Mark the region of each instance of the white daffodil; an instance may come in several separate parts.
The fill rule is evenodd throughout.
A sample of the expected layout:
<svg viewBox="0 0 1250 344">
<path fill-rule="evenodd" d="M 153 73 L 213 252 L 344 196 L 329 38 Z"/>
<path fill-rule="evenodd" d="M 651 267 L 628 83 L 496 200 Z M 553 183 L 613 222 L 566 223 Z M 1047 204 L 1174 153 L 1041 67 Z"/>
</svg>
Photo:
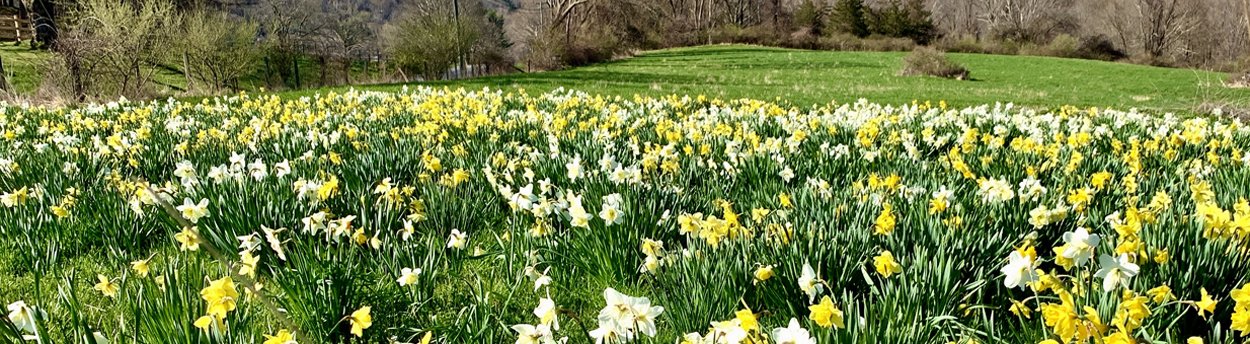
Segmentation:
<svg viewBox="0 0 1250 344">
<path fill-rule="evenodd" d="M 553 300 L 547 297 L 545 297 L 539 300 L 539 305 L 533 310 L 533 314 L 539 319 L 539 324 L 549 326 L 554 330 L 559 330 L 559 325 L 557 317 L 557 308 Z"/>
<path fill-rule="evenodd" d="M 17 301 L 8 305 L 7 308 L 9 311 L 8 317 L 9 321 L 13 323 L 16 328 L 27 333 L 35 333 L 36 327 L 36 321 L 34 311 L 23 301 Z"/>
<path fill-rule="evenodd" d="M 196 177 L 196 172 L 195 165 L 191 161 L 183 160 L 185 161 L 178 162 L 175 166 L 174 176 L 178 177 L 184 181 L 184 185 L 186 180 L 194 180 Z"/>
<path fill-rule="evenodd" d="M 266 226 L 261 227 L 263 234 L 264 232 L 265 239 L 269 246 L 276 254 L 280 260 L 285 261 L 286 259 L 285 253 L 282 245 L 283 243 L 278 236 L 279 233 L 286 230 L 286 228 L 273 229 Z"/>
<path fill-rule="evenodd" d="M 291 174 L 292 170 L 289 161 L 285 160 L 274 165 L 275 176 L 280 179 L 286 176 Z"/>
<path fill-rule="evenodd" d="M 403 226 L 401 230 L 401 238 L 403 241 L 407 241 L 411 239 L 411 238 L 415 232 L 415 228 L 411 220 L 405 219 L 403 222 Z"/>
<path fill-rule="evenodd" d="M 785 167 L 784 169 L 780 171 L 778 175 L 782 178 L 784 182 L 788 183 L 796 176 L 793 170 L 789 167 Z"/>
<path fill-rule="evenodd" d="M 450 234 L 446 248 L 454 248 L 458 250 L 462 250 L 467 246 L 468 234 L 462 232 L 457 229 L 453 229 Z"/>
<path fill-rule="evenodd" d="M 603 207 L 598 216 L 605 221 L 605 224 L 610 225 L 622 223 L 622 213 L 621 206 L 623 201 L 621 194 L 614 193 L 603 197 Z"/>
<path fill-rule="evenodd" d="M 1062 238 L 1065 243 L 1062 254 L 1063 257 L 1073 260 L 1076 266 L 1083 266 L 1087 261 L 1093 257 L 1095 250 L 1100 242 L 1100 235 L 1089 233 L 1087 229 L 1083 227 L 1078 227 L 1075 231 L 1067 232 L 1063 234 Z"/>
<path fill-rule="evenodd" d="M 1005 276 L 1003 285 L 1009 288 L 1025 287 L 1030 283 L 1039 279 L 1035 269 L 1036 263 L 1032 257 L 1027 257 L 1016 251 L 1012 251 L 1008 258 L 1009 263 L 1000 270 Z"/>
<path fill-rule="evenodd" d="M 983 202 L 991 204 L 1004 202 L 1010 200 L 1015 196 L 1011 186 L 1006 180 L 1000 179 L 987 179 L 979 182 L 979 193 L 981 196 Z"/>
<path fill-rule="evenodd" d="M 601 323 L 604 322 L 619 323 L 630 318 L 631 309 L 629 299 L 630 297 L 619 292 L 613 288 L 606 288 L 603 293 L 605 301 L 605 307 L 599 312 L 598 319 Z"/>
<path fill-rule="evenodd" d="M 240 242 L 239 248 L 240 252 L 254 252 L 258 248 L 259 248 L 262 242 L 256 233 L 252 233 L 247 235 L 241 236 L 237 236 L 237 238 Z"/>
<path fill-rule="evenodd" d="M 805 329 L 801 327 L 797 319 L 792 317 L 789 322 L 788 327 L 782 328 L 775 328 L 772 332 L 772 338 L 776 344 L 812 344 L 816 343 L 815 339 L 811 337 L 810 333 Z"/>
<path fill-rule="evenodd" d="M 256 159 L 254 162 L 247 165 L 248 174 L 256 181 L 260 181 L 268 176 L 268 168 L 266 164 L 260 159 Z"/>
<path fill-rule="evenodd" d="M 580 155 L 577 155 L 569 162 L 565 165 L 567 169 L 567 173 L 566 174 L 570 181 L 575 181 L 583 176 L 583 170 L 581 164 L 581 159 Z"/>
<path fill-rule="evenodd" d="M 1104 253 L 1099 258 L 1100 269 L 1095 273 L 1095 277 L 1103 278 L 1103 288 L 1104 292 L 1109 292 L 1115 289 L 1116 285 L 1122 285 L 1126 288 L 1129 288 L 1130 279 L 1140 272 L 1140 267 L 1136 264 L 1130 261 L 1127 254 L 1121 254 L 1117 257 L 1113 257 Z"/>
<path fill-rule="evenodd" d="M 209 203 L 207 199 L 201 199 L 199 203 L 195 203 L 189 198 L 184 198 L 184 204 L 175 208 L 181 213 L 184 218 L 193 223 L 197 223 L 201 218 L 209 216 L 208 215 L 207 207 Z"/>
<path fill-rule="evenodd" d="M 515 343 L 518 344 L 544 344 L 555 343 L 550 327 L 546 325 L 541 325 L 535 326 L 527 324 L 512 325 L 512 329 L 517 332 L 518 337 Z"/>
<path fill-rule="evenodd" d="M 534 291 L 536 291 L 542 287 L 550 284 L 552 280 L 547 274 L 550 269 L 550 265 L 542 271 L 538 271 L 534 266 L 529 266 L 525 268 L 524 273 L 534 284 Z"/>
<path fill-rule="evenodd" d="M 711 329 L 708 337 L 716 339 L 716 343 L 731 344 L 738 344 L 743 342 L 749 335 L 740 325 L 738 318 L 733 320 L 714 322 L 711 323 Z"/>
<path fill-rule="evenodd" d="M 640 333 L 645 334 L 650 337 L 654 337 L 657 331 L 655 321 L 663 312 L 664 308 L 660 306 L 652 306 L 649 299 L 642 297 L 629 297 L 632 319 L 628 320 L 633 322 L 635 330 Z"/>
<path fill-rule="evenodd" d="M 606 323 L 601 321 L 598 328 L 589 331 L 589 335 L 594 339 L 596 344 L 610 344 L 629 342 L 632 338 L 631 334 L 619 332 L 613 323 Z"/>
<path fill-rule="evenodd" d="M 1042 185 L 1040 181 L 1031 176 L 1030 176 L 1019 183 L 1019 194 L 1022 199 L 1026 199 L 1031 201 L 1035 201 L 1041 196 L 1047 193 L 1047 188 Z"/>
<path fill-rule="evenodd" d="M 817 295 L 823 291 L 823 286 L 812 267 L 806 262 L 805 262 L 802 268 L 801 276 L 798 279 L 798 283 L 801 290 L 809 296 L 809 302 L 815 299 Z"/>
<path fill-rule="evenodd" d="M 418 282 L 418 278 L 422 271 L 420 268 L 412 269 L 414 268 L 404 268 L 401 270 L 401 274 L 397 281 L 400 286 L 407 286 L 416 284 Z"/>
</svg>

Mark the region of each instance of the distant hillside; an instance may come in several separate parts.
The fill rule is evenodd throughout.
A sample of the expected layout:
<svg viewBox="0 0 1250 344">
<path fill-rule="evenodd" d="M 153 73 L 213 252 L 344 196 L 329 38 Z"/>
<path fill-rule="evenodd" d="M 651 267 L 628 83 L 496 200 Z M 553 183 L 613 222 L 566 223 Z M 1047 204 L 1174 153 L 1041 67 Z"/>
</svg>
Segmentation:
<svg viewBox="0 0 1250 344">
<path fill-rule="evenodd" d="M 1250 107 L 1250 90 L 1224 88 L 1221 83 L 1225 74 L 1193 70 L 1062 58 L 973 54 L 950 54 L 952 58 L 970 69 L 972 81 L 960 81 L 927 77 L 903 77 L 897 75 L 904 53 L 811 51 L 740 45 L 716 45 L 645 52 L 632 58 L 561 71 L 517 74 L 430 84 L 478 89 L 485 87 L 540 92 L 558 88 L 576 89 L 598 94 L 625 96 L 683 94 L 727 98 L 779 99 L 801 105 L 853 102 L 860 98 L 891 104 L 944 100 L 953 106 L 1006 103 L 1053 109 L 1062 105 L 1191 113 L 1220 107 L 1229 112 Z M 369 89 L 392 90 L 402 86 L 398 85 L 365 86 Z M 300 96 L 327 90 L 322 89 L 289 93 Z"/>
</svg>

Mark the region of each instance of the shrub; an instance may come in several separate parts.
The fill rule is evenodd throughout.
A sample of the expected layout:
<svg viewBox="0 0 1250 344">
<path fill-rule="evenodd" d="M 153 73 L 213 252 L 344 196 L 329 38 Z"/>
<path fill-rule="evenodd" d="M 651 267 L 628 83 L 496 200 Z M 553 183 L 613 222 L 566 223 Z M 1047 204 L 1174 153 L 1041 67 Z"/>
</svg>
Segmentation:
<svg viewBox="0 0 1250 344">
<path fill-rule="evenodd" d="M 871 36 L 864 38 L 860 38 L 850 34 L 834 34 L 826 37 L 822 37 L 818 40 L 818 44 L 821 48 L 829 50 L 848 51 L 909 51 L 915 48 L 916 44 L 911 39 L 879 36 Z"/>
<path fill-rule="evenodd" d="M 1124 52 L 1116 48 L 1111 39 L 1103 35 L 1096 35 L 1082 38 L 1076 51 L 1076 57 L 1088 59 L 1111 61 L 1123 59 L 1127 56 Z"/>
<path fill-rule="evenodd" d="M 1067 34 L 1060 34 L 1054 38 L 1048 43 L 1042 47 L 1041 55 L 1071 58 L 1078 57 L 1079 47 L 1079 41 L 1077 38 Z"/>
<path fill-rule="evenodd" d="M 938 41 L 936 45 L 938 49 L 947 52 L 970 53 L 988 53 L 990 50 L 973 36 L 967 35 L 956 37 L 947 37 Z"/>
<path fill-rule="evenodd" d="M 943 52 L 931 47 L 919 47 L 915 49 L 903 59 L 903 67 L 899 74 L 906 76 L 917 76 L 924 75 L 961 80 L 966 80 L 969 76 L 969 71 L 962 66 L 950 60 Z"/>
</svg>

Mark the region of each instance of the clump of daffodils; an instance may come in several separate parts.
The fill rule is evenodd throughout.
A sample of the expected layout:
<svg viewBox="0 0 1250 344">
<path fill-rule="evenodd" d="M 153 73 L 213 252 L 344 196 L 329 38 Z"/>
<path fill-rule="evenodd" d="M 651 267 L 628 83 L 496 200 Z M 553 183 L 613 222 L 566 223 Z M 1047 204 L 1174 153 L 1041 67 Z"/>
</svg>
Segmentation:
<svg viewBox="0 0 1250 344">
<path fill-rule="evenodd" d="M 606 305 L 600 310 L 597 318 L 599 327 L 588 333 L 599 343 L 626 343 L 637 339 L 640 335 L 655 336 L 657 331 L 655 321 L 664 310 L 662 306 L 652 306 L 650 300 L 645 297 L 634 297 L 623 294 L 612 288 L 604 289 L 603 295 Z"/>
</svg>

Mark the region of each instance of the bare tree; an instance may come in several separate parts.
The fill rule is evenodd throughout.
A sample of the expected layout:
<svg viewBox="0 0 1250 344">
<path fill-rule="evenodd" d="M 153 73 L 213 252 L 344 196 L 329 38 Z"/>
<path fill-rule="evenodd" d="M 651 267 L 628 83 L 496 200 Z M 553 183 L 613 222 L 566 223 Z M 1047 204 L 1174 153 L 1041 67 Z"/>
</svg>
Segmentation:
<svg viewBox="0 0 1250 344">
<path fill-rule="evenodd" d="M 69 74 L 70 88 L 75 98 L 81 100 L 90 95 L 110 97 L 120 95 L 142 98 L 147 93 L 157 66 L 170 61 L 174 35 L 181 19 L 170 1 L 162 0 L 141 0 L 136 3 L 104 0 L 85 0 L 72 12 L 73 22 L 66 26 L 56 46 L 62 65 Z"/>
<path fill-rule="evenodd" d="M 1197 0 L 1110 0 L 1100 12 L 1105 14 L 1104 19 L 1122 46 L 1141 55 L 1152 63 L 1160 63 L 1169 56 L 1170 51 L 1177 42 L 1197 27 L 1199 21 L 1195 11 L 1203 5 Z"/>
<path fill-rule="evenodd" d="M 980 3 L 984 7 L 980 10 L 982 14 L 979 19 L 999 38 L 1027 42 L 1044 43 L 1060 31 L 1071 28 L 1068 10 L 1072 4 L 1073 0 L 987 0 Z"/>
<path fill-rule="evenodd" d="M 283 84 L 297 88 L 302 87 L 303 82 L 299 68 L 299 59 L 304 51 L 317 48 L 317 38 L 332 22 L 321 10 L 319 0 L 261 0 L 255 13 L 260 24 L 260 35 L 268 46 L 268 52 L 265 63 L 266 78 L 275 74 Z"/>
<path fill-rule="evenodd" d="M 209 10 L 197 10 L 187 15 L 183 28 L 184 39 L 180 41 L 184 58 L 183 67 L 190 79 L 194 79 L 208 86 L 211 92 L 216 93 L 227 87 L 236 86 L 237 79 L 245 74 L 253 71 L 262 52 L 256 43 L 257 25 L 248 21 L 229 19 L 226 13 Z"/>
</svg>

